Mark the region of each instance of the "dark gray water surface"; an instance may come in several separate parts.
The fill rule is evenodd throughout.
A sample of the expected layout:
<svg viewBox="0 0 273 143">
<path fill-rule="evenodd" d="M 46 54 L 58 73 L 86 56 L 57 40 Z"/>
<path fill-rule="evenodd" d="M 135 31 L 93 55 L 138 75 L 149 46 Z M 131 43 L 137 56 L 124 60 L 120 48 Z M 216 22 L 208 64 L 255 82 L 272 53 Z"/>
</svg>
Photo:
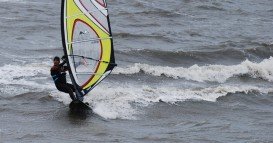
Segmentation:
<svg viewBox="0 0 273 143">
<path fill-rule="evenodd" d="M 118 66 L 109 77 L 93 90 L 85 99 L 92 106 L 94 113 L 74 114 L 69 111 L 68 105 L 70 101 L 69 96 L 56 90 L 49 74 L 52 57 L 57 55 L 62 56 L 61 34 L 60 27 L 60 13 L 61 1 L 39 0 L 0 0 L 0 137 L 0 143 L 29 142 L 72 142 L 164 142 L 203 143 L 224 143 L 228 142 L 241 143 L 266 143 L 273 142 L 273 68 L 272 64 L 273 44 L 273 1 L 269 0 L 172 0 L 112 0 L 108 1 L 112 29 L 113 33 L 116 59 Z"/>
</svg>

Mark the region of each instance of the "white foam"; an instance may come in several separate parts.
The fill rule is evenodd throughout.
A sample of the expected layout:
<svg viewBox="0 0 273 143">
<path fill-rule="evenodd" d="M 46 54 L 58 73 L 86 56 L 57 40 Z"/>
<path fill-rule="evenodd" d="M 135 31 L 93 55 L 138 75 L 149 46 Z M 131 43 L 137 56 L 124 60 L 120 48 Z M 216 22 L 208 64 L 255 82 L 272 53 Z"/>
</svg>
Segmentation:
<svg viewBox="0 0 273 143">
<path fill-rule="evenodd" d="M 7 96 L 7 97 L 11 95 L 18 95 L 24 93 L 30 92 L 30 89 L 22 87 L 16 87 L 8 85 L 1 85 L 0 88 L 0 93 L 2 93 L 1 96 Z"/>
<path fill-rule="evenodd" d="M 50 71 L 51 62 L 47 61 L 43 63 L 35 63 L 20 65 L 5 65 L 0 68 L 0 92 L 12 96 L 29 92 L 38 92 L 43 91 L 49 92 L 52 97 L 58 101 L 63 103 L 67 105 L 71 102 L 71 100 L 68 94 L 60 92 L 56 89 L 54 84 L 50 76 Z M 136 93 L 136 89 L 131 90 L 125 91 L 123 86 L 118 88 L 113 92 L 111 87 L 106 87 L 106 84 L 100 84 L 103 86 L 98 86 L 91 94 L 91 96 L 87 96 L 85 100 L 91 103 L 95 112 L 99 115 L 105 118 L 116 119 L 116 118 L 127 119 L 134 119 L 134 115 L 137 114 L 137 110 L 131 106 L 132 96 Z M 108 90 L 104 90 L 105 87 Z"/>
<path fill-rule="evenodd" d="M 117 87 L 105 86 L 105 84 L 100 84 L 102 85 L 96 87 L 90 94 L 90 95 L 85 97 L 85 102 L 89 102 L 92 106 L 95 113 L 107 119 L 137 119 L 137 115 L 144 112 L 139 110 L 145 107 L 161 101 L 172 104 L 189 100 L 198 100 L 214 102 L 220 97 L 225 96 L 229 93 L 244 93 L 255 92 L 267 94 L 269 92 L 273 92 L 273 89 L 264 88 L 260 87 L 243 85 L 223 85 L 214 87 L 193 89 L 181 89 L 173 87 L 161 87 L 153 88 L 148 86 L 144 86 L 138 87 L 134 85 L 120 85 Z M 57 95 L 62 97 L 58 97 L 59 101 L 61 101 L 67 104 L 71 101 L 68 95 Z"/>
<path fill-rule="evenodd" d="M 117 88 L 107 87 L 105 85 L 96 87 L 90 94 L 92 95 L 87 96 L 85 100 L 91 104 L 95 113 L 105 118 L 112 119 L 118 119 L 116 118 L 125 119 L 135 119 L 134 115 L 139 114 L 137 108 L 133 107 L 131 103 L 135 101 L 137 99 L 136 96 L 136 89 L 131 88 L 133 89 L 124 88 L 124 86 L 118 87 Z"/>
<path fill-rule="evenodd" d="M 273 92 L 273 89 L 270 89 L 262 87 L 243 85 L 224 85 L 202 88 L 204 87 L 197 87 L 184 89 L 177 87 L 152 87 L 145 85 L 133 85 L 129 83 L 116 85 L 109 83 L 103 83 L 98 86 L 91 92 L 89 96 L 86 96 L 85 101 L 90 103 L 95 113 L 107 119 L 136 119 L 138 114 L 143 113 L 139 109 L 161 101 L 159 100 L 172 104 L 179 102 L 189 100 L 202 100 L 214 102 L 220 97 L 232 93 L 242 92 L 244 93 L 253 92 L 264 93 Z M 24 92 L 43 91 L 50 92 L 51 96 L 55 99 L 67 105 L 71 102 L 71 100 L 68 94 L 60 92 L 56 89 L 53 82 L 50 77 L 50 71 L 49 71 L 51 64 L 50 60 L 42 63 L 35 63 L 23 65 L 6 65 L 0 68 L 0 92 L 4 93 L 19 94 L 26 93 Z M 250 74 L 251 72 L 253 77 L 268 78 L 269 80 L 271 68 L 267 66 L 273 60 L 271 58 L 260 63 L 254 63 L 246 61 L 239 65 L 235 66 L 228 66 L 234 68 L 247 67 L 239 72 L 238 70 L 237 74 L 247 73 Z M 210 71 L 209 69 L 214 69 L 218 66 L 194 67 L 201 70 L 202 69 L 209 73 L 208 75 L 218 73 L 214 70 Z M 148 69 L 157 69 L 157 67 L 145 67 Z M 183 69 L 194 72 L 191 67 L 188 69 Z M 127 70 L 127 72 L 131 72 L 136 70 Z M 220 64 L 218 68 L 223 67 Z M 230 76 L 234 74 L 234 72 L 230 74 Z M 167 70 L 163 72 L 166 74 Z M 200 77 L 197 73 L 195 75 Z M 146 69 L 145 68 L 141 68 L 142 70 Z M 204 74 L 200 72 L 201 75 Z M 224 73 L 229 71 L 225 71 Z"/>
<path fill-rule="evenodd" d="M 54 89 L 54 85 L 53 82 L 49 82 L 49 80 L 45 80 L 50 77 L 49 72 L 50 67 L 46 64 L 42 63 L 32 63 L 34 64 L 21 65 L 23 66 L 17 65 L 5 65 L 2 67 L 0 67 L 0 85 L 2 85 L 0 89 L 0 92 L 7 94 L 13 95 L 20 94 L 31 91 L 40 91 L 38 92 L 45 90 Z M 45 82 L 36 82 L 42 79 Z"/>
<path fill-rule="evenodd" d="M 95 113 L 106 119 L 135 119 L 135 114 L 139 114 L 139 113 L 136 108 L 134 108 L 131 104 L 131 102 L 135 101 L 133 97 L 136 91 L 132 90 L 127 90 L 126 92 L 126 88 L 121 87 L 113 89 L 105 86 L 106 85 L 104 85 L 96 87 L 88 96 L 85 96 L 84 102 L 88 102 L 92 108 Z M 71 102 L 69 95 L 64 93 L 52 91 L 51 96 L 55 99 L 67 105 Z"/>
<path fill-rule="evenodd" d="M 243 75 L 247 75 L 253 78 L 261 78 L 265 80 L 272 81 L 273 81 L 273 68 L 272 64 L 273 62 L 273 58 L 271 57 L 268 59 L 266 59 L 259 63 L 251 62 L 247 60 L 238 65 L 224 66 L 226 65 L 212 65 L 202 66 L 194 65 L 188 68 L 178 67 L 173 67 L 155 66 L 144 64 L 137 63 L 130 67 L 123 68 L 119 67 L 116 68 L 113 72 L 113 74 L 135 74 L 141 72 L 155 76 L 161 76 L 163 75 L 172 78 L 177 79 L 182 78 L 199 82 L 203 82 L 207 81 L 223 83 L 230 78 Z"/>
</svg>

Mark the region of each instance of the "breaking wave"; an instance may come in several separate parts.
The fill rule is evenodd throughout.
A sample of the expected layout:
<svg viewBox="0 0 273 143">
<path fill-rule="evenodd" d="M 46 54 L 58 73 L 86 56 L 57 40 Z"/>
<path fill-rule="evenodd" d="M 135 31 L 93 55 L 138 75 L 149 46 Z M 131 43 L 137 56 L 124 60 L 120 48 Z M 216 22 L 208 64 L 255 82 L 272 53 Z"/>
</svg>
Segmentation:
<svg viewBox="0 0 273 143">
<path fill-rule="evenodd" d="M 273 80 L 273 69 L 272 65 L 273 59 L 271 56 L 269 59 L 266 59 L 259 63 L 252 62 L 248 60 L 245 61 L 240 64 L 228 66 L 224 65 L 212 65 L 202 66 L 194 65 L 188 68 L 180 67 L 157 66 L 150 65 L 146 64 L 137 63 L 130 67 L 123 68 L 121 67 L 116 68 L 113 73 L 116 74 L 134 74 L 142 72 L 149 75 L 158 76 L 164 76 L 172 78 L 177 79 L 183 78 L 187 80 L 191 80 L 199 82 L 207 82 L 205 81 L 223 83 L 232 77 L 244 76 L 248 76 L 252 78 L 260 78 L 272 82 Z"/>
</svg>

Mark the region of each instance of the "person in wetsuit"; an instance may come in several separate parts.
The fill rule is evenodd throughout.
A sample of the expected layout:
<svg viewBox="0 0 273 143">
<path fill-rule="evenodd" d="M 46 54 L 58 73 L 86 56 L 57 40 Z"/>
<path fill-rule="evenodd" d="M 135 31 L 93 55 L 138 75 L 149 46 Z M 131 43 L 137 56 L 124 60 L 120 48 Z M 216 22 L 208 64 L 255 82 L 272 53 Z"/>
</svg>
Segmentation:
<svg viewBox="0 0 273 143">
<path fill-rule="evenodd" d="M 54 65 L 52 66 L 50 71 L 56 87 L 59 91 L 64 92 L 69 94 L 71 99 L 74 101 L 76 100 L 76 98 L 73 92 L 75 92 L 75 89 L 73 85 L 68 83 L 67 84 L 66 76 L 66 72 L 69 68 L 68 66 L 64 66 L 66 63 L 66 61 L 64 57 L 62 58 L 64 62 L 60 63 L 60 58 L 56 56 L 53 60 Z"/>
</svg>

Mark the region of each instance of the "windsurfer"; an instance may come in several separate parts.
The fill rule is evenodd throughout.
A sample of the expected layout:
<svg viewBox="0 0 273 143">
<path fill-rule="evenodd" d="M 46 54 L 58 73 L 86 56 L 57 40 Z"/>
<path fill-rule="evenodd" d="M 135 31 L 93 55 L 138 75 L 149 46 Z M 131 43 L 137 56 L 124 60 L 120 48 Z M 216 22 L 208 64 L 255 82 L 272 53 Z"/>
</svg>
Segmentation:
<svg viewBox="0 0 273 143">
<path fill-rule="evenodd" d="M 64 55 L 62 58 L 63 62 L 61 63 L 60 64 L 60 59 L 57 55 L 53 60 L 54 65 L 52 66 L 50 71 L 56 87 L 59 91 L 67 93 L 71 96 L 70 97 L 73 101 L 77 99 L 76 98 L 73 92 L 75 92 L 75 89 L 73 85 L 68 83 L 67 84 L 66 75 L 66 71 L 70 68 L 67 66 L 63 66 L 67 63 L 66 62 Z"/>
</svg>

